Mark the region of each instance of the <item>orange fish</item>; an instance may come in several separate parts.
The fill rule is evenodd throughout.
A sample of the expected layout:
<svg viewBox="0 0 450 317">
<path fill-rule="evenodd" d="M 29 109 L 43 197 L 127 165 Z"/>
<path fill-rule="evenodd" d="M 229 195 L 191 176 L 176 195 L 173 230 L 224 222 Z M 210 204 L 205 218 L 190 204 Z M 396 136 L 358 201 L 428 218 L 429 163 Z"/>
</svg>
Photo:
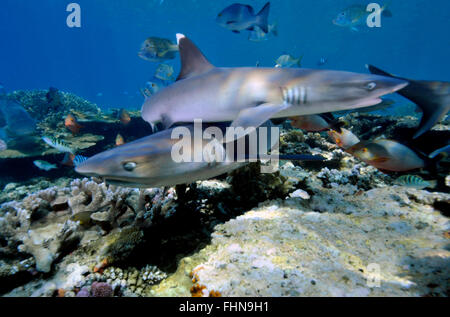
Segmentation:
<svg viewBox="0 0 450 317">
<path fill-rule="evenodd" d="M 347 152 L 370 165 L 375 167 L 380 170 L 386 171 L 401 172 L 422 168 L 426 167 L 426 162 L 408 147 L 396 141 L 384 139 L 378 139 L 373 141 L 363 141 L 347 149 Z"/>
<path fill-rule="evenodd" d="M 69 166 L 74 166 L 74 163 L 75 155 L 71 153 L 66 153 L 62 162 L 61 163 L 62 165 Z"/>
<path fill-rule="evenodd" d="M 130 115 L 129 114 L 125 109 L 121 109 L 119 113 L 119 120 L 120 120 L 122 124 L 126 125 L 130 123 L 131 119 Z"/>
<path fill-rule="evenodd" d="M 115 141 L 116 146 L 120 146 L 124 144 L 125 144 L 124 138 L 119 134 L 118 134 Z"/>
<path fill-rule="evenodd" d="M 339 130 L 333 130 L 333 129 L 327 132 L 328 134 L 334 141 L 337 145 L 345 150 L 359 143 L 360 142 L 359 138 L 350 131 L 344 128 L 340 128 L 340 132 Z"/>
<path fill-rule="evenodd" d="M 309 132 L 318 132 L 327 130 L 331 127 L 330 126 L 329 122 L 321 116 L 319 115 L 307 115 L 303 116 L 300 116 L 289 118 L 291 121 L 291 125 L 296 128 L 308 131 Z"/>
<path fill-rule="evenodd" d="M 77 120 L 74 115 L 70 114 L 66 117 L 65 122 L 65 127 L 69 129 L 72 133 L 73 135 L 77 135 L 79 132 L 81 128 L 83 128 L 77 121 Z"/>
</svg>

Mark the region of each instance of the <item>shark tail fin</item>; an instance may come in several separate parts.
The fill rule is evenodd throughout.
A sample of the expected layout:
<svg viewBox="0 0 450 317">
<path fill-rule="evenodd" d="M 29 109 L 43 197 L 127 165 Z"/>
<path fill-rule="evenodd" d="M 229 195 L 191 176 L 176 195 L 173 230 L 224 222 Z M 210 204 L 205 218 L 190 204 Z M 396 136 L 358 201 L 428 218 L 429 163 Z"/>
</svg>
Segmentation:
<svg viewBox="0 0 450 317">
<path fill-rule="evenodd" d="M 409 85 L 403 89 L 397 92 L 401 95 L 410 100 L 420 107 L 423 113 L 421 121 L 419 126 L 413 137 L 415 139 L 419 137 L 430 129 L 445 116 L 450 109 L 450 83 L 446 82 L 430 81 L 422 81 L 405 79 L 409 81 Z M 371 65 L 367 65 L 368 70 L 373 74 L 390 77 L 402 79 L 384 71 Z"/>
<path fill-rule="evenodd" d="M 265 5 L 258 14 L 257 17 L 257 25 L 261 28 L 264 33 L 268 33 L 269 32 L 269 28 L 268 21 L 270 10 L 270 2 L 267 2 Z"/>
</svg>

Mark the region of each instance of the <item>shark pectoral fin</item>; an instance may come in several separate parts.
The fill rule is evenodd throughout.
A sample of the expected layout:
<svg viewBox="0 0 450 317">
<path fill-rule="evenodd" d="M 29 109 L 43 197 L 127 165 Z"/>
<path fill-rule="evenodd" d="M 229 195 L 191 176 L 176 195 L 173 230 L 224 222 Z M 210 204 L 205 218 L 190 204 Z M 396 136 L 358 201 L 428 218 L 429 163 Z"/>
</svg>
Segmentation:
<svg viewBox="0 0 450 317">
<path fill-rule="evenodd" d="M 243 135 L 239 135 L 236 139 L 238 139 L 250 133 L 252 133 L 251 128 L 257 128 L 267 121 L 273 116 L 291 106 L 287 104 L 275 104 L 267 103 L 259 106 L 245 109 L 241 111 L 236 119 L 232 122 L 231 127 L 235 128 L 242 128 L 244 131 Z M 227 142 L 232 141 L 227 139 Z"/>
</svg>

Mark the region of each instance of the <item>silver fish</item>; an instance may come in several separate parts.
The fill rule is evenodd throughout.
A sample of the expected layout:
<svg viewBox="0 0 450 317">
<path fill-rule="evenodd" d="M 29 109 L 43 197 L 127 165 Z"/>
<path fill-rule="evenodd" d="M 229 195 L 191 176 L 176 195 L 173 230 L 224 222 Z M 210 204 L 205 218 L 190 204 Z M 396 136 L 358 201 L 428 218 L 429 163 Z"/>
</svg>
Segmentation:
<svg viewBox="0 0 450 317">
<path fill-rule="evenodd" d="M 248 37 L 248 40 L 254 42 L 260 42 L 267 41 L 272 36 L 278 36 L 278 33 L 277 24 L 270 24 L 268 28 L 268 33 L 266 33 L 260 28 L 261 27 L 255 26 L 253 31 L 251 31 Z"/>
<path fill-rule="evenodd" d="M 54 148 L 63 153 L 70 153 L 74 154 L 74 150 L 69 147 L 66 143 L 60 140 L 53 138 L 45 136 L 41 138 L 46 144 L 53 148 Z"/>
<path fill-rule="evenodd" d="M 35 166 L 42 170 L 49 171 L 53 169 L 55 169 L 58 167 L 54 164 L 52 164 L 46 161 L 40 160 L 35 160 L 33 163 Z"/>
<path fill-rule="evenodd" d="M 233 4 L 226 8 L 217 15 L 216 21 L 218 24 L 236 33 L 240 33 L 241 31 L 248 30 L 253 31 L 256 26 L 260 27 L 264 33 L 269 33 L 268 24 L 268 18 L 270 10 L 270 2 L 268 2 L 261 10 L 258 14 L 254 14 L 254 8 L 248 5 L 238 4 Z"/>
<path fill-rule="evenodd" d="M 288 54 L 283 54 L 285 55 L 281 55 L 276 61 L 276 63 L 275 67 L 278 68 L 282 68 L 297 67 L 301 67 L 301 62 L 303 58 L 303 56 L 299 57 L 300 58 L 295 58 L 292 56 Z"/>
<path fill-rule="evenodd" d="M 408 83 L 403 80 L 380 76 L 337 71 L 304 69 L 260 68 L 218 68 L 209 63 L 197 47 L 182 34 L 177 34 L 182 64 L 182 69 L 177 81 L 144 101 L 142 109 L 142 118 L 153 125 L 160 122 L 167 128 L 178 122 L 183 123 L 192 122 L 196 119 L 201 119 L 205 122 L 232 122 L 232 126 L 246 128 L 259 126 L 270 119 L 293 117 L 303 115 L 324 113 L 370 106 L 381 102 L 380 97 L 405 87 Z"/>
</svg>

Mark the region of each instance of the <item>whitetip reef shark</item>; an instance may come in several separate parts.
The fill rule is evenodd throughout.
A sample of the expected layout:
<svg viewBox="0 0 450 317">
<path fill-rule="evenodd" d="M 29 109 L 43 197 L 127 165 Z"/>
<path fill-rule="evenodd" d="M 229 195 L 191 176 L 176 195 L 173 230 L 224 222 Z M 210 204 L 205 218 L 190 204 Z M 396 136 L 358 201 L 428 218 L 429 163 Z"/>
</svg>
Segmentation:
<svg viewBox="0 0 450 317">
<path fill-rule="evenodd" d="M 216 160 L 207 160 L 179 162 L 175 162 L 173 156 L 174 146 L 181 140 L 171 137 L 175 128 L 171 128 L 126 144 L 117 147 L 111 150 L 100 153 L 90 158 L 76 167 L 76 172 L 88 176 L 101 178 L 109 184 L 127 187 L 144 188 L 150 188 L 188 184 L 200 180 L 206 180 L 229 172 L 259 159 L 269 159 L 313 161 L 324 161 L 323 157 L 316 155 L 281 155 L 274 157 L 270 155 L 262 155 L 258 148 L 257 156 L 251 156 L 248 147 L 238 156 L 237 141 L 232 142 L 234 151 L 224 144 L 218 146 L 223 152 L 217 151 L 206 153 L 212 155 Z M 189 156 L 194 156 L 196 151 L 194 125 L 191 124 L 183 127 L 188 130 L 192 138 L 187 147 L 182 150 L 189 152 Z M 273 139 L 268 128 L 267 139 L 267 149 L 274 149 Z M 211 141 L 210 139 L 201 138 L 201 147 L 204 153 L 208 152 L 206 148 Z M 232 150 L 234 154 L 233 159 L 224 159 Z M 270 122 L 266 122 L 262 127 L 272 126 Z M 259 144 L 260 135 L 257 134 Z M 245 146 L 249 144 L 246 139 Z M 215 123 L 214 125 L 221 126 Z"/>
<path fill-rule="evenodd" d="M 142 109 L 142 118 L 151 124 L 162 123 L 165 129 L 177 123 L 190 123 L 199 118 L 205 122 L 232 122 L 231 127 L 256 128 L 270 119 L 284 118 L 361 108 L 379 104 L 381 96 L 398 91 L 408 85 L 407 81 L 390 77 L 368 74 L 363 74 L 340 71 L 304 69 L 241 67 L 243 68 L 220 68 L 212 65 L 192 41 L 182 34 L 176 34 L 179 47 L 182 67 L 177 81 L 145 100 Z"/>
</svg>

